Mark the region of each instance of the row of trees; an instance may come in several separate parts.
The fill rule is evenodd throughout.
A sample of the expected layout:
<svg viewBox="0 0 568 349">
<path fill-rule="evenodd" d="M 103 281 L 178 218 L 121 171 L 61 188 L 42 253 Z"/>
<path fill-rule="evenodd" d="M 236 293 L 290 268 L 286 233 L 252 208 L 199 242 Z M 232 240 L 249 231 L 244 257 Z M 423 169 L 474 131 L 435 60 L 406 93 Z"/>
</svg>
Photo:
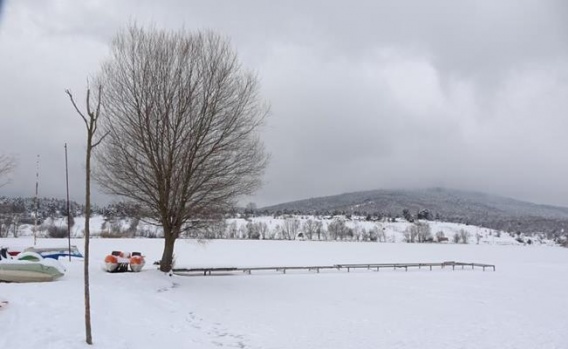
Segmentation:
<svg viewBox="0 0 568 349">
<path fill-rule="evenodd" d="M 419 221 L 407 227 L 403 233 L 405 242 L 412 243 L 446 242 L 450 240 L 443 231 L 439 231 L 433 236 L 430 225 L 428 223 Z M 464 229 L 460 229 L 459 232 L 453 234 L 451 241 L 454 243 L 468 244 L 470 240 L 471 234 Z M 481 234 L 476 234 L 477 244 L 481 240 Z"/>
<path fill-rule="evenodd" d="M 299 239 L 324 241 L 329 240 L 374 241 L 387 242 L 387 237 L 384 228 L 379 224 L 374 225 L 372 228 L 368 229 L 359 225 L 348 226 L 344 220 L 338 219 L 332 221 L 326 227 L 322 221 L 311 219 L 303 221 L 296 218 L 290 218 L 282 221 L 282 223 L 270 227 L 266 222 L 249 220 L 246 224 L 238 224 L 236 220 L 228 224 L 224 221 L 219 221 L 203 225 L 199 227 L 194 226 L 186 230 L 183 235 L 186 237 L 209 239 L 235 239 L 294 240 Z M 394 242 L 394 238 L 390 239 Z"/>
<path fill-rule="evenodd" d="M 249 203 L 244 209 L 235 211 L 235 212 L 244 214 L 245 217 L 252 217 L 267 216 L 271 215 L 276 218 L 280 217 L 304 215 L 310 215 L 324 217 L 342 216 L 348 219 L 355 217 L 359 219 L 363 218 L 368 221 L 379 221 L 384 219 L 395 220 L 401 217 L 410 222 L 417 220 L 433 220 L 441 218 L 439 214 L 433 214 L 427 209 L 418 210 L 414 216 L 409 209 L 404 209 L 401 214 L 375 211 L 371 212 L 355 210 L 342 210 L 338 209 L 330 210 L 309 210 L 305 212 L 301 210 L 292 210 L 286 209 L 273 211 L 266 209 L 257 209 L 255 203 Z"/>
</svg>

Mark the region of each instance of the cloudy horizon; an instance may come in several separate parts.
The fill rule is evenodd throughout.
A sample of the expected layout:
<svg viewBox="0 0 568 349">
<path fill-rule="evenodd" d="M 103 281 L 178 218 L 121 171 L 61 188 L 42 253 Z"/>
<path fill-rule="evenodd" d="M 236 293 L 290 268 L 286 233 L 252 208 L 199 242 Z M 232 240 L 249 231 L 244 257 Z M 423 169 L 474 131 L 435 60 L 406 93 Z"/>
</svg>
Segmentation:
<svg viewBox="0 0 568 349">
<path fill-rule="evenodd" d="M 298 1 L 276 2 L 254 1 L 124 1 L 20 0 L 4 2 L 0 19 L 0 153 L 14 155 L 19 163 L 10 184 L 0 188 L 0 195 L 34 196 L 37 156 L 40 156 L 40 196 L 65 198 L 64 143 L 69 145 L 70 190 L 72 200 L 83 200 L 85 129 L 63 91 L 69 88 L 82 100 L 88 77 L 95 75 L 107 52 L 110 40 L 117 31 L 132 22 L 172 30 L 214 30 L 230 38 L 244 66 L 259 74 L 262 95 L 272 107 L 261 136 L 272 159 L 264 177 L 265 184 L 254 197 L 242 199 L 264 206 L 295 200 L 364 190 L 442 187 L 483 192 L 544 204 L 568 206 L 568 161 L 563 157 L 568 141 L 568 3 L 561 1 L 380 1 Z M 101 204 L 112 199 L 96 191 L 93 200 Z"/>
</svg>

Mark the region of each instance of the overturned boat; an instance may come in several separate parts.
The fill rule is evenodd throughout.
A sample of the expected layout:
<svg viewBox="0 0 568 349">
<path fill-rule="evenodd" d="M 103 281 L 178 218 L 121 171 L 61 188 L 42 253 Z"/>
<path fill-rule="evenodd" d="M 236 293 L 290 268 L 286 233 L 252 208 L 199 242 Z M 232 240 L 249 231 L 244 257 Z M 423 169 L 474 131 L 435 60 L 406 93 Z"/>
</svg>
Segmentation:
<svg viewBox="0 0 568 349">
<path fill-rule="evenodd" d="M 129 271 L 136 272 L 140 272 L 145 264 L 145 260 L 143 255 L 139 252 L 132 252 L 132 253 L 120 251 L 112 251 L 111 254 L 106 256 L 104 260 L 104 269 L 108 272 L 125 272 Z"/>
<path fill-rule="evenodd" d="M 53 281 L 64 275 L 65 269 L 57 260 L 51 259 L 45 259 L 37 253 L 31 252 L 20 253 L 17 259 L 10 259 L 6 251 L 0 251 L 0 282 L 15 282 L 19 283 L 28 282 L 42 282 Z"/>
<path fill-rule="evenodd" d="M 42 248 L 32 247 L 27 248 L 22 252 L 35 252 L 39 254 L 44 258 L 49 258 L 58 260 L 61 257 L 65 257 L 84 258 L 77 247 L 77 246 L 73 245 L 70 247 L 46 247 Z"/>
</svg>

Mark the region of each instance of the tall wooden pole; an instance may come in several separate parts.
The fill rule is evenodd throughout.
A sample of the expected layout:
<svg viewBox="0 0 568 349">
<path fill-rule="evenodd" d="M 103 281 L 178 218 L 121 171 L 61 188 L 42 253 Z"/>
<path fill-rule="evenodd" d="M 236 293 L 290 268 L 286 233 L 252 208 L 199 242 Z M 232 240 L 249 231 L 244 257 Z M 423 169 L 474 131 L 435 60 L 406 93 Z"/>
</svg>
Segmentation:
<svg viewBox="0 0 568 349">
<path fill-rule="evenodd" d="M 85 241 L 84 260 L 84 284 L 85 306 L 85 319 L 86 343 L 90 345 L 93 344 L 91 326 L 90 294 L 89 283 L 89 260 L 90 218 L 91 210 L 90 197 L 91 155 L 94 148 L 101 143 L 108 133 L 102 136 L 98 141 L 94 142 L 94 137 L 97 127 L 97 122 L 100 115 L 101 107 L 102 86 L 98 86 L 97 101 L 94 111 L 91 107 L 90 89 L 87 89 L 86 103 L 87 113 L 87 117 L 83 113 L 77 106 L 70 91 L 66 91 L 74 108 L 84 121 L 87 131 L 86 169 L 85 184 L 86 184 L 85 193 L 85 232 L 84 237 Z"/>
<path fill-rule="evenodd" d="M 66 178 L 66 182 L 67 204 L 67 219 L 68 241 L 68 245 L 69 261 L 71 261 L 71 242 L 70 235 L 71 231 L 70 220 L 71 215 L 70 210 L 69 189 L 68 167 L 67 145 L 67 143 L 65 143 L 65 160 Z"/>
</svg>

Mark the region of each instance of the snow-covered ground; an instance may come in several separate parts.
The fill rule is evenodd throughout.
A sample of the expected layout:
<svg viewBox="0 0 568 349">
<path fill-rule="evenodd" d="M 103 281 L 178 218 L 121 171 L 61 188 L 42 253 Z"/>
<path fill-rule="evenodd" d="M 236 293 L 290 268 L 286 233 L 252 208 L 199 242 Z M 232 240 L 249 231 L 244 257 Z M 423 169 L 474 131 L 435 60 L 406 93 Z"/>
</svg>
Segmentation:
<svg viewBox="0 0 568 349">
<path fill-rule="evenodd" d="M 568 348 L 568 277 L 568 250 L 559 247 L 434 244 L 405 244 L 338 242 L 217 240 L 203 244 L 192 240 L 179 240 L 176 246 L 177 266 L 241 266 L 327 264 L 358 262 L 421 262 L 454 260 L 496 264 L 497 272 L 474 270 L 440 270 L 329 272 L 268 273 L 247 275 L 199 276 L 166 276 L 150 264 L 161 256 L 162 239 L 92 239 L 91 244 L 91 283 L 93 338 L 97 348 L 295 348 Z M 56 282 L 36 284 L 0 284 L 0 299 L 10 300 L 9 307 L 0 311 L 0 348 L 84 348 L 83 279 L 81 261 L 63 262 L 68 270 L 66 276 Z M 113 249 L 144 252 L 149 263 L 141 273 L 110 274 L 101 270 L 101 260 Z M 0 239 L 0 245 L 23 246 L 33 244 L 33 239 Z M 38 246 L 66 245 L 66 240 L 39 239 Z M 83 240 L 73 240 L 82 249 Z"/>
</svg>

